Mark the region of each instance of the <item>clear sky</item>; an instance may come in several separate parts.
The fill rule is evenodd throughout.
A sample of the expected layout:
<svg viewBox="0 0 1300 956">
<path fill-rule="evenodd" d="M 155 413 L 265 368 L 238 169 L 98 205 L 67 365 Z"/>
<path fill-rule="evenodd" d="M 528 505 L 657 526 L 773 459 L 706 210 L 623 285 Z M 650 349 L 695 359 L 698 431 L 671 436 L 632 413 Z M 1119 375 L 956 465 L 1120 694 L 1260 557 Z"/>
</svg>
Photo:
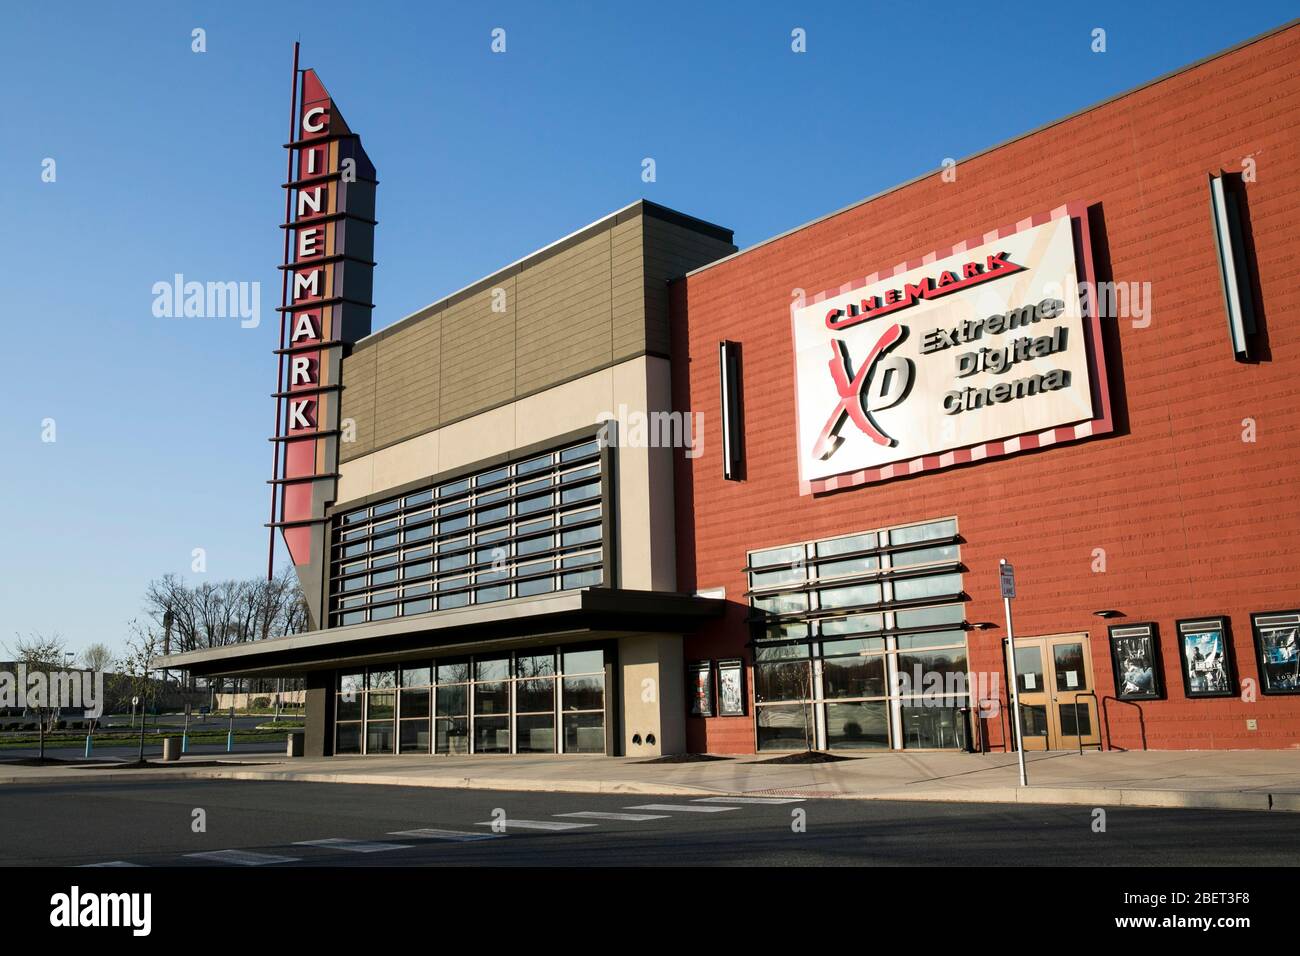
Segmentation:
<svg viewBox="0 0 1300 956">
<path fill-rule="evenodd" d="M 380 327 L 641 196 L 732 228 L 742 248 L 1157 76 L 1286 22 L 1295 2 L 1025 3 L 495 3 L 9 3 L 0 16 L 0 312 L 4 337 L 0 400 L 0 486 L 6 511 L 0 549 L 0 643 L 32 631 L 61 633 L 76 650 L 98 640 L 119 648 L 147 581 L 166 572 L 191 575 L 191 552 L 203 547 L 211 580 L 264 573 L 271 447 L 282 206 L 292 42 L 301 39 L 304 67 L 316 68 L 379 170 L 375 328 Z M 242 329 L 239 320 L 154 317 L 152 287 L 177 273 L 198 281 L 261 282 L 261 325 Z M 491 53 L 491 30 L 506 30 L 506 53 Z M 794 28 L 806 29 L 807 53 L 790 50 Z M 191 52 L 194 28 L 206 29 L 206 53 Z M 1090 50 L 1096 27 L 1106 29 L 1106 53 Z M 641 181 L 645 157 L 655 159 L 657 182 Z M 54 159 L 55 182 L 41 181 L 44 160 Z"/>
</svg>

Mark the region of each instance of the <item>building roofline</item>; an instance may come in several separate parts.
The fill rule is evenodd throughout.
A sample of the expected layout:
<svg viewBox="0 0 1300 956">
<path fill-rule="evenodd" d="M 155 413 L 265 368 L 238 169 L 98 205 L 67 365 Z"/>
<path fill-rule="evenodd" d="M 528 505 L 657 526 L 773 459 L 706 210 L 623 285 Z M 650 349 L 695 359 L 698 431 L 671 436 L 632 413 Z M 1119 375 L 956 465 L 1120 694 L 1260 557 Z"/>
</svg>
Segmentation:
<svg viewBox="0 0 1300 956">
<path fill-rule="evenodd" d="M 956 161 L 957 165 L 971 161 L 1139 92 L 1249 46 L 1290 30 L 1300 25 L 1300 17 L 1279 26 L 1158 76 L 1133 87 L 970 154 Z M 686 273 L 683 278 L 691 277 L 818 224 L 929 178 L 942 171 L 942 166 L 927 171 L 917 176 L 779 233 Z"/>
<path fill-rule="evenodd" d="M 410 313 L 391 324 L 360 339 L 353 346 L 354 350 L 380 340 L 411 324 L 438 312 L 506 278 L 538 263 L 591 236 L 639 216 L 647 216 L 687 228 L 734 245 L 734 231 L 716 224 L 641 198 L 569 233 L 554 241 Z"/>
</svg>

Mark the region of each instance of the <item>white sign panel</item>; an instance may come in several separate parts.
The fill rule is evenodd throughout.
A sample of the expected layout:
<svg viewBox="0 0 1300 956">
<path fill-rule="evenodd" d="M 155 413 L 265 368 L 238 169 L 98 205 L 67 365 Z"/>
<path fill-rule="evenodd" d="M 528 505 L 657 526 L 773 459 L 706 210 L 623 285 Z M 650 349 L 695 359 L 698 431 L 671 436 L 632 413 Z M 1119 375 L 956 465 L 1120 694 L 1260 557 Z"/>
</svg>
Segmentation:
<svg viewBox="0 0 1300 956">
<path fill-rule="evenodd" d="M 1023 447 L 1038 447 L 1059 438 L 1042 432 L 1091 420 L 1104 410 L 1094 408 L 1089 356 L 1097 346 L 1096 329 L 1085 330 L 1071 216 L 1059 212 L 948 251 L 899 268 L 886 278 L 872 277 L 792 307 L 796 376 L 800 476 L 804 491 L 821 491 L 1019 450 L 1005 439 L 1034 435 Z"/>
</svg>

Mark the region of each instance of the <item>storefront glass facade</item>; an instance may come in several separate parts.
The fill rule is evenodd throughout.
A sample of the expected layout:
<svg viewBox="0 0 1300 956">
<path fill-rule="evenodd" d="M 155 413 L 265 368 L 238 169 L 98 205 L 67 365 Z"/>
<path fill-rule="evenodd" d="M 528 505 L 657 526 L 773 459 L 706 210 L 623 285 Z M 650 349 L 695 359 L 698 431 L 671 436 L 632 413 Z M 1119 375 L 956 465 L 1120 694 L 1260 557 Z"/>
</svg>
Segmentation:
<svg viewBox="0 0 1300 956">
<path fill-rule="evenodd" d="M 602 454 L 598 442 L 592 439 L 494 467 L 334 516 L 330 585 L 331 623 L 337 627 L 603 584 L 605 506 L 602 491 Z"/>
<path fill-rule="evenodd" d="M 606 653 L 602 647 L 548 647 L 535 649 L 406 663 L 394 668 L 369 668 L 339 675 L 336 684 L 335 754 L 606 753 Z"/>
<path fill-rule="evenodd" d="M 881 529 L 749 553 L 747 567 L 755 664 L 756 744 L 758 750 L 819 749 L 845 750 L 965 748 L 967 736 L 967 659 L 962 568 L 955 518 Z"/>
</svg>

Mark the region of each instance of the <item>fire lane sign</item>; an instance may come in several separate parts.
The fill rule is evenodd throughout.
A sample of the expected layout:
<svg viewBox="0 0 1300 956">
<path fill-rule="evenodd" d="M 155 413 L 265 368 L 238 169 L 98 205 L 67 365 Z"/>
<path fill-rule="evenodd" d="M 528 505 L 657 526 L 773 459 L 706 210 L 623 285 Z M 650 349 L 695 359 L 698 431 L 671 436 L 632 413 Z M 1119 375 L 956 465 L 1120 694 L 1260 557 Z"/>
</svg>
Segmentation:
<svg viewBox="0 0 1300 956">
<path fill-rule="evenodd" d="M 1014 570 L 1012 565 L 1004 561 L 999 565 L 999 573 L 1002 598 L 1007 599 L 1015 598 L 1016 594 Z"/>
</svg>

